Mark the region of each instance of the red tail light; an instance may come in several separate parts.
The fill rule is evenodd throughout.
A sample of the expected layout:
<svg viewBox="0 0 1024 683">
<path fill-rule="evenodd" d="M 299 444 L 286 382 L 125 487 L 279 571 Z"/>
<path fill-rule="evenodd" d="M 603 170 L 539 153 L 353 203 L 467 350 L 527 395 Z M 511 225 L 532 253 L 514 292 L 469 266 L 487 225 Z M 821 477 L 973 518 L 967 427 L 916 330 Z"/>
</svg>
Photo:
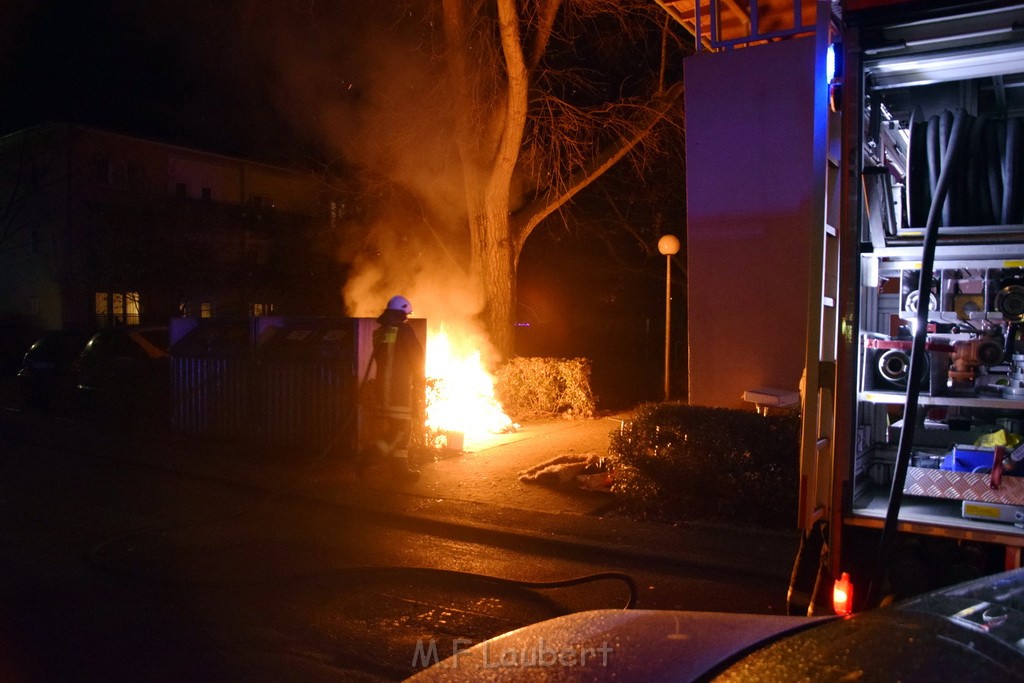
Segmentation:
<svg viewBox="0 0 1024 683">
<path fill-rule="evenodd" d="M 841 615 L 846 615 L 852 613 L 853 595 L 854 587 L 847 572 L 843 572 L 840 579 L 835 581 L 833 591 L 833 608 L 836 614 Z"/>
</svg>

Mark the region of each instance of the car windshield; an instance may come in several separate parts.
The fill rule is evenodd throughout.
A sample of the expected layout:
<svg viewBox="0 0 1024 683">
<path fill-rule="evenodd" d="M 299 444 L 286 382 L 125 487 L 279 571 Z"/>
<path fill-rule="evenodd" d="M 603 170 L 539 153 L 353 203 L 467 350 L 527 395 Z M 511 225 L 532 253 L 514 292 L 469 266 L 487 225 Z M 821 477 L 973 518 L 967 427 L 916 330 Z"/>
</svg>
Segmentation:
<svg viewBox="0 0 1024 683">
<path fill-rule="evenodd" d="M 958 624 L 987 634 L 1024 653 L 1024 572 L 1008 572 L 983 578 L 911 600 L 901 605 L 901 609 L 929 613 L 945 617 Z"/>
</svg>

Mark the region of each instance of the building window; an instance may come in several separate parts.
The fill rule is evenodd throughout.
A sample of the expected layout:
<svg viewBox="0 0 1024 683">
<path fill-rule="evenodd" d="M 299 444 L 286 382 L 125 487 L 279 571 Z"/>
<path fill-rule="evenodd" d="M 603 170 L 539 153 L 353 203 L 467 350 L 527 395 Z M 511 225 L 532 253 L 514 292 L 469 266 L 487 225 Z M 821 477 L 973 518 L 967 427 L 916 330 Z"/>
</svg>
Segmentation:
<svg viewBox="0 0 1024 683">
<path fill-rule="evenodd" d="M 31 231 L 31 254 L 39 254 L 40 248 L 40 238 L 38 229 L 33 228 Z"/>
<path fill-rule="evenodd" d="M 179 307 L 179 311 L 183 316 L 190 317 L 211 318 L 215 314 L 211 302 L 189 303 L 182 302 Z"/>
<path fill-rule="evenodd" d="M 139 292 L 96 292 L 95 297 L 95 312 L 97 326 L 104 327 L 138 325 L 140 320 Z"/>
<path fill-rule="evenodd" d="M 272 315 L 274 311 L 274 303 L 249 303 L 249 312 L 250 316 L 263 316 Z"/>
<path fill-rule="evenodd" d="M 187 185 L 184 183 L 177 183 L 175 187 L 176 196 L 183 198 L 187 196 Z"/>
<path fill-rule="evenodd" d="M 207 187 L 203 187 L 201 191 L 201 196 L 204 201 L 210 201 L 212 198 L 212 192 L 211 188 Z"/>
</svg>

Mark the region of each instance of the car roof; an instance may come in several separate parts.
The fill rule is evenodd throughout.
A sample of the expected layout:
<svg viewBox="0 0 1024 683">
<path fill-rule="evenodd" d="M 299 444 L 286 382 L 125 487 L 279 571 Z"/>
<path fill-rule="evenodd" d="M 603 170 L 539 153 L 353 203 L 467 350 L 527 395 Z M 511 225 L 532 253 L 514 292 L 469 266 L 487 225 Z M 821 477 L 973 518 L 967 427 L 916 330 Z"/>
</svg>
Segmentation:
<svg viewBox="0 0 1024 683">
<path fill-rule="evenodd" d="M 89 341 L 90 345 L 93 340 L 105 337 L 118 336 L 130 338 L 144 350 L 146 354 L 152 358 L 165 358 L 169 356 L 169 328 L 165 326 L 146 326 L 144 327 L 123 327 L 105 328 L 93 334 Z"/>
<path fill-rule="evenodd" d="M 91 337 L 92 333 L 84 331 L 72 330 L 49 330 L 42 333 L 32 344 L 32 348 L 51 347 L 58 347 L 67 349 L 78 348 L 74 350 L 80 350 Z"/>
<path fill-rule="evenodd" d="M 424 660 L 430 649 L 421 643 L 417 652 L 420 665 L 434 664 L 411 677 L 413 681 L 514 681 L 660 680 L 687 681 L 710 679 L 730 681 L 771 680 L 891 680 L 914 681 L 953 680 L 1024 680 L 1024 568 L 944 588 L 894 605 L 845 617 L 797 617 L 676 611 L 602 610 L 577 613 L 534 624 L 477 644 L 450 645 L 451 656 L 436 663 Z"/>
<path fill-rule="evenodd" d="M 509 681 L 535 677 L 550 680 L 578 681 L 619 678 L 623 680 L 696 680 L 751 647 L 778 636 L 815 625 L 830 618 L 818 618 L 707 612 L 640 610 L 591 610 L 567 615 L 522 628 L 470 647 L 466 643 L 449 658 L 413 676 L 410 681 Z M 422 646 L 421 654 L 429 655 L 429 646 Z"/>
</svg>

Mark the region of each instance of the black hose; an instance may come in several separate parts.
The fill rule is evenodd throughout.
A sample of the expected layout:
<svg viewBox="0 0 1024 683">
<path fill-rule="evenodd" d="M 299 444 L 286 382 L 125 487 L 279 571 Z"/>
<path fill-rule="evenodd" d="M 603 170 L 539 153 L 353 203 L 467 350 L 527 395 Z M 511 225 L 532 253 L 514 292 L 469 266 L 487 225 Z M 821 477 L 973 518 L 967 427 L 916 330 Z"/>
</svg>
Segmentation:
<svg viewBox="0 0 1024 683">
<path fill-rule="evenodd" d="M 911 228 L 922 227 L 926 221 L 926 216 L 921 215 L 923 211 L 921 207 L 926 207 L 930 199 L 930 189 L 929 172 L 927 156 L 927 121 L 920 106 L 916 106 L 911 114 L 910 123 L 910 143 L 907 176 L 908 216 Z"/>
<path fill-rule="evenodd" d="M 926 157 L 928 168 L 928 184 L 929 188 L 928 201 L 933 202 L 935 197 L 939 178 L 943 169 L 941 163 L 942 156 L 940 126 L 940 121 L 938 115 L 933 115 L 927 121 L 927 148 Z"/>
<path fill-rule="evenodd" d="M 350 582 L 353 575 L 370 574 L 377 579 L 386 574 L 439 576 L 445 578 L 452 578 L 508 588 L 531 590 L 545 590 L 571 587 L 604 580 L 619 581 L 627 587 L 629 597 L 622 610 L 635 609 L 638 603 L 638 589 L 635 581 L 630 575 L 620 572 L 600 572 L 554 581 L 527 581 L 441 568 L 389 566 L 357 566 L 286 574 L 263 579 L 251 579 L 232 578 L 221 581 L 173 579 L 166 576 L 127 567 L 122 564 L 110 561 L 102 556 L 102 552 L 109 543 L 102 543 L 91 548 L 87 556 L 89 563 L 99 569 L 140 581 L 174 585 L 211 585 L 234 586 L 260 585 L 271 582 L 310 580 L 344 576 Z"/>
<path fill-rule="evenodd" d="M 949 144 L 941 161 L 941 172 L 935 187 L 926 224 L 922 252 L 919 283 L 920 301 L 917 309 L 903 419 L 897 450 L 891 490 L 877 555 L 867 595 L 867 607 L 877 606 L 881 600 L 882 585 L 889 567 L 916 426 L 921 385 L 927 366 L 925 351 L 930 293 L 933 276 L 935 252 L 943 204 L 956 168 L 966 135 L 969 130 L 966 112 L 960 109 L 954 118 Z"/>
<path fill-rule="evenodd" d="M 1022 122 L 1020 118 L 1015 117 L 1007 119 L 1006 124 L 1007 129 L 1005 154 L 1003 158 L 1003 188 L 1002 225 L 1020 224 L 1022 217 L 1022 206 L 1020 189 L 1021 161 L 1022 132 L 1021 127 Z"/>
<path fill-rule="evenodd" d="M 999 143 L 999 130 L 1002 123 L 998 120 L 989 120 L 986 126 L 986 132 L 984 138 L 988 191 L 989 211 L 992 218 L 992 224 L 998 224 L 1001 220 L 1003 197 L 1002 164 L 1001 160 L 1002 154 Z"/>
<path fill-rule="evenodd" d="M 939 147 L 940 153 L 935 162 L 945 158 L 950 142 L 951 132 L 953 117 L 952 113 L 947 110 L 942 113 L 939 118 Z M 953 183 L 951 178 L 950 186 L 947 190 L 943 202 L 941 216 L 941 225 L 946 226 L 952 225 L 951 199 L 956 193 L 951 191 Z M 943 162 L 942 171 L 948 168 Z"/>
<path fill-rule="evenodd" d="M 623 609 L 632 609 L 636 607 L 638 600 L 638 592 L 636 584 L 633 578 L 627 574 L 619 572 L 601 572 L 562 580 L 541 582 L 518 580 L 453 570 L 413 567 L 393 567 L 388 570 L 404 573 L 408 572 L 415 573 L 436 574 L 507 587 L 536 590 L 564 588 L 602 580 L 615 580 L 625 584 L 629 592 L 629 598 Z"/>
</svg>

